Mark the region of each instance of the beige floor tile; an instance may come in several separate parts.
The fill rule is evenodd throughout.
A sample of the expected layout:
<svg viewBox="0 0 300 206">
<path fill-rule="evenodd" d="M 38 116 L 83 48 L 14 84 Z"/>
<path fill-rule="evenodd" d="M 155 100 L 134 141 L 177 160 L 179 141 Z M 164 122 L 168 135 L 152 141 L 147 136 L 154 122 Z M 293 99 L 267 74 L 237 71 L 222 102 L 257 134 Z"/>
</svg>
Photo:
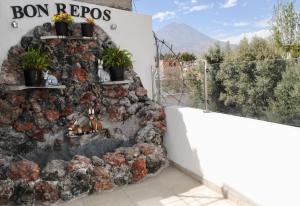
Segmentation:
<svg viewBox="0 0 300 206">
<path fill-rule="evenodd" d="M 157 176 L 148 178 L 141 183 L 122 187 L 115 190 L 115 191 L 96 194 L 68 203 L 60 205 L 58 206 L 237 206 L 226 200 L 219 194 L 214 192 L 188 176 L 172 167 L 169 167 Z"/>
</svg>

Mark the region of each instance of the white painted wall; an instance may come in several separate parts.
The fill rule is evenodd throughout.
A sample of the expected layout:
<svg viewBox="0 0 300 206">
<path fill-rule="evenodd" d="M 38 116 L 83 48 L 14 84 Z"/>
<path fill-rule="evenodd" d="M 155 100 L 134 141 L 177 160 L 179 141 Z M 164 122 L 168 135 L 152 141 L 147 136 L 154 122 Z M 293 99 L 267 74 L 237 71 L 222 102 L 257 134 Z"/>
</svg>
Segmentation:
<svg viewBox="0 0 300 206">
<path fill-rule="evenodd" d="M 133 54 L 134 69 L 138 74 L 140 76 L 145 87 L 148 91 L 150 96 L 152 96 L 151 66 L 154 65 L 155 48 L 155 44 L 152 32 L 152 20 L 151 16 L 143 15 L 117 9 L 109 8 L 112 12 L 110 22 L 107 22 L 100 20 L 95 23 L 103 28 L 117 45 L 124 49 L 128 50 Z M 55 3 L 65 3 L 67 4 L 72 3 L 78 5 L 82 5 L 96 7 L 104 9 L 109 7 L 105 7 L 69 0 L 61 0 L 57 1 L 49 0 L 0 0 L 0 43 L 1 47 L 0 52 L 0 66 L 6 57 L 10 47 L 18 43 L 25 34 L 36 26 L 51 21 L 51 16 L 56 13 Z M 45 3 L 49 3 L 50 17 L 34 18 L 26 18 L 17 20 L 19 28 L 14 30 L 11 26 L 13 16 L 10 6 L 15 5 L 23 6 L 29 4 L 42 4 Z M 118 25 L 117 30 L 111 30 L 110 27 L 113 23 Z M 85 20 L 80 18 L 75 18 L 75 22 L 82 22 Z"/>
<path fill-rule="evenodd" d="M 300 128 L 293 127 L 250 119 L 215 113 L 204 113 L 198 109 L 175 107 L 167 107 L 166 109 L 168 130 L 165 141 L 169 157 L 172 161 L 189 170 L 220 186 L 226 184 L 252 200 L 259 205 L 268 206 L 300 206 Z"/>
</svg>

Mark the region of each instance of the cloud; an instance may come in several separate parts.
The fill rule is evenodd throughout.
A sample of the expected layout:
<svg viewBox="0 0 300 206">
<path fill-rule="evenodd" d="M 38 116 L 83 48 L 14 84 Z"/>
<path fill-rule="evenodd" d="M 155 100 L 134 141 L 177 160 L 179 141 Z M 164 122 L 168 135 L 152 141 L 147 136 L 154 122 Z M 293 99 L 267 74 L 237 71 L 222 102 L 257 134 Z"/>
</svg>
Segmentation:
<svg viewBox="0 0 300 206">
<path fill-rule="evenodd" d="M 265 28 L 269 26 L 270 26 L 270 22 L 271 18 L 264 18 L 266 19 L 262 19 L 255 22 L 255 26 L 259 28 Z"/>
<path fill-rule="evenodd" d="M 153 20 L 157 19 L 161 22 L 167 19 L 173 18 L 175 16 L 175 12 L 171 11 L 166 11 L 164 12 L 159 12 L 153 15 Z"/>
<path fill-rule="evenodd" d="M 266 38 L 270 36 L 271 34 L 271 32 L 270 31 L 266 29 L 262 29 L 262 30 L 252 32 L 248 32 L 233 36 L 231 36 L 225 37 L 219 40 L 224 41 L 228 41 L 232 44 L 239 44 L 239 43 L 242 39 L 246 37 L 248 39 L 252 39 L 253 37 L 257 37 Z"/>
<path fill-rule="evenodd" d="M 198 0 L 191 0 L 191 4 L 195 4 L 198 3 Z"/>
<path fill-rule="evenodd" d="M 211 8 L 211 5 L 197 5 L 192 7 L 188 10 L 191 12 L 198 11 L 208 10 L 207 9 Z"/>
<path fill-rule="evenodd" d="M 228 27 L 228 26 L 235 27 L 245 27 L 251 24 L 250 22 L 239 21 L 239 22 L 230 23 L 226 22 L 223 23 L 223 26 Z"/>
<path fill-rule="evenodd" d="M 228 8 L 235 7 L 237 5 L 237 1 L 239 0 L 226 0 L 225 4 L 222 4 L 221 7 L 224 8 Z"/>
</svg>

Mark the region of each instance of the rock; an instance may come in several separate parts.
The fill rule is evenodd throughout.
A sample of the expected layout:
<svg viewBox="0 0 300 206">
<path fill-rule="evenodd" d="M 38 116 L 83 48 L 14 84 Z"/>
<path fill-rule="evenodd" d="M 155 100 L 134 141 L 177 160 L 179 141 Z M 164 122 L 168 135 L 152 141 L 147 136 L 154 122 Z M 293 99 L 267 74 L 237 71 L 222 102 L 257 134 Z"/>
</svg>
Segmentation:
<svg viewBox="0 0 300 206">
<path fill-rule="evenodd" d="M 98 177 L 102 179 L 110 179 L 110 177 L 109 170 L 108 172 L 105 168 L 101 167 L 95 167 L 92 171 L 91 173 L 93 177 Z"/>
<path fill-rule="evenodd" d="M 124 86 L 104 86 L 103 89 L 102 94 L 104 97 L 115 98 L 120 98 L 118 99 L 125 97 L 129 96 L 128 95 L 128 88 L 127 88 Z"/>
<path fill-rule="evenodd" d="M 94 155 L 91 159 L 93 165 L 95 166 L 99 166 L 100 167 L 105 165 L 105 164 L 104 160 L 99 158 L 100 157 L 95 156 Z"/>
<path fill-rule="evenodd" d="M 123 148 L 118 148 L 116 151 L 116 153 L 119 153 L 124 155 L 127 162 L 132 161 L 130 160 L 134 160 L 139 157 L 140 153 L 140 151 L 138 147 L 121 147 Z"/>
<path fill-rule="evenodd" d="M 162 143 L 162 135 L 160 131 L 155 127 L 151 124 L 149 124 L 147 125 L 138 131 L 136 138 L 137 142 L 141 142 L 152 143 L 159 145 L 163 144 Z"/>
<path fill-rule="evenodd" d="M 0 180 L 0 204 L 7 204 L 7 203 L 12 196 L 14 192 L 14 182 L 10 180 Z"/>
<path fill-rule="evenodd" d="M 84 69 L 80 68 L 75 68 L 73 71 L 74 78 L 76 79 L 81 83 L 82 83 L 86 82 L 88 75 L 86 71 Z"/>
<path fill-rule="evenodd" d="M 54 110 L 49 110 L 45 112 L 44 113 L 44 114 L 47 120 L 51 122 L 57 121 L 60 117 L 60 115 L 58 111 Z"/>
<path fill-rule="evenodd" d="M 93 179 L 92 177 L 93 192 L 100 192 L 105 190 L 109 190 L 113 188 L 113 185 L 111 181 L 106 179 L 103 179 L 98 177 L 94 177 Z"/>
<path fill-rule="evenodd" d="M 0 180 L 5 180 L 7 179 L 7 175 L 6 174 L 9 166 L 12 160 L 12 157 L 2 154 L 0 154 Z"/>
<path fill-rule="evenodd" d="M 14 106 L 19 106 L 24 103 L 26 102 L 24 101 L 26 101 L 24 96 L 22 95 L 14 94 L 10 94 L 7 96 L 7 100 Z"/>
<path fill-rule="evenodd" d="M 161 133 L 165 133 L 167 131 L 167 127 L 165 122 L 161 121 L 155 121 L 157 122 L 153 122 L 153 126 L 159 129 Z"/>
<path fill-rule="evenodd" d="M 143 159 L 138 159 L 134 161 L 132 165 L 131 171 L 132 171 L 133 178 L 132 179 L 133 183 L 135 183 L 139 182 L 144 179 L 147 175 L 148 173 L 146 165 L 146 161 Z"/>
<path fill-rule="evenodd" d="M 82 194 L 88 194 L 91 189 L 92 189 L 92 185 L 90 184 L 91 180 L 91 176 L 86 173 L 86 172 L 82 170 L 79 170 L 71 174 L 72 187 L 71 189 L 72 193 L 74 196 L 78 196 Z"/>
<path fill-rule="evenodd" d="M 153 155 L 150 155 L 146 157 L 146 161 L 147 169 L 150 174 L 154 174 L 165 164 L 166 160 L 166 159 L 160 156 L 158 156 L 154 154 L 155 155 L 151 154 Z"/>
<path fill-rule="evenodd" d="M 130 169 L 129 166 L 123 164 L 119 167 L 112 167 L 112 178 L 115 184 L 119 186 L 130 184 L 132 181 L 132 174 Z"/>
<path fill-rule="evenodd" d="M 126 136 L 120 128 L 111 128 L 110 131 L 110 135 L 113 137 L 111 138 L 123 140 L 127 140 L 127 137 Z"/>
<path fill-rule="evenodd" d="M 109 164 L 113 166 L 120 166 L 125 163 L 125 159 L 124 155 L 116 153 L 109 153 L 105 155 L 104 156 L 104 161 Z"/>
<path fill-rule="evenodd" d="M 118 103 L 120 105 L 127 107 L 127 108 L 131 106 L 131 103 L 129 99 L 125 97 L 126 98 L 122 98 Z"/>
<path fill-rule="evenodd" d="M 147 96 L 147 90 L 142 87 L 140 87 L 136 89 L 135 92 L 137 97 L 142 97 Z"/>
<path fill-rule="evenodd" d="M 142 107 L 142 104 L 138 103 L 135 103 L 131 105 L 127 110 L 129 114 L 134 115 L 136 114 L 138 110 Z"/>
<path fill-rule="evenodd" d="M 37 113 L 40 113 L 42 110 L 41 106 L 35 101 L 33 101 L 31 102 L 33 111 Z"/>
<path fill-rule="evenodd" d="M 16 122 L 14 125 L 14 129 L 18 132 L 22 132 L 22 133 L 31 131 L 33 128 L 33 123 L 29 122 Z"/>
<path fill-rule="evenodd" d="M 126 113 L 126 110 L 124 106 L 119 106 L 121 107 L 116 106 L 115 107 L 111 107 L 108 111 L 109 115 L 109 120 L 113 122 L 123 121 L 124 117 Z"/>
<path fill-rule="evenodd" d="M 45 141 L 44 136 L 44 131 L 40 130 L 41 131 L 38 131 L 31 136 L 31 139 L 39 142 L 44 142 Z"/>
<path fill-rule="evenodd" d="M 0 149 L 4 150 L 6 153 L 7 154 L 14 154 L 20 152 L 19 149 L 20 145 L 24 145 L 22 144 L 26 143 L 27 139 L 25 134 L 16 132 L 12 127 L 1 127 L 0 130 Z"/>
<path fill-rule="evenodd" d="M 80 101 L 79 99 L 80 104 L 88 105 L 92 104 L 92 102 L 96 99 L 91 92 L 86 92 L 88 93 L 83 94 L 80 99 Z"/>
<path fill-rule="evenodd" d="M 34 206 L 35 204 L 35 197 L 34 190 L 32 186 L 26 182 L 22 182 L 15 182 L 14 192 L 13 199 L 15 203 L 15 205 L 22 206 Z"/>
<path fill-rule="evenodd" d="M 148 172 L 148 173 L 153 174 L 157 172 L 160 168 L 168 162 L 165 152 L 160 146 L 157 146 L 151 143 L 140 143 L 136 145 L 135 146 L 136 148 L 137 146 L 146 157 L 146 164 Z"/>
<path fill-rule="evenodd" d="M 134 103 L 139 101 L 139 99 L 136 95 L 135 91 L 130 91 L 128 95 L 129 100 Z"/>
<path fill-rule="evenodd" d="M 154 153 L 156 148 L 156 146 L 155 145 L 150 143 L 151 144 L 147 143 L 140 143 L 134 146 L 139 148 L 139 149 L 142 153 L 142 154 L 146 155 L 146 156 Z"/>
<path fill-rule="evenodd" d="M 72 160 L 69 162 L 67 167 L 68 173 L 71 173 L 80 169 L 84 169 L 86 172 L 88 169 L 92 169 L 93 167 L 91 163 L 91 160 L 88 158 L 83 156 L 77 155 L 75 156 L 74 156 Z"/>
<path fill-rule="evenodd" d="M 42 181 L 37 183 L 36 183 L 34 187 L 35 192 L 37 200 L 38 200 L 49 203 L 53 204 L 57 202 L 59 199 L 59 194 L 57 190 L 57 189 L 47 182 Z"/>
<path fill-rule="evenodd" d="M 16 180 L 31 181 L 36 181 L 40 176 L 40 170 L 39 166 L 35 163 L 30 161 L 24 160 L 16 162 L 15 162 L 10 165 L 8 170 L 7 174 L 9 178 L 16 181 Z"/>
<path fill-rule="evenodd" d="M 65 176 L 67 172 L 67 162 L 66 162 L 62 160 L 54 160 L 50 162 L 49 162 L 44 169 L 43 168 L 42 175 L 43 179 L 50 181 L 56 181 L 60 180 L 65 177 Z"/>
</svg>

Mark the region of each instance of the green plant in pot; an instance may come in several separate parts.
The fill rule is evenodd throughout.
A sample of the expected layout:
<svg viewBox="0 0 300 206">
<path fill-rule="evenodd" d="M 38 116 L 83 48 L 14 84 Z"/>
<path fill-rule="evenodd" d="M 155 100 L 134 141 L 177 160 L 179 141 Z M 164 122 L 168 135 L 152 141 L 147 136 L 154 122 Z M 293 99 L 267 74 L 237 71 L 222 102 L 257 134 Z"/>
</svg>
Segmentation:
<svg viewBox="0 0 300 206">
<path fill-rule="evenodd" d="M 81 23 L 81 26 L 82 36 L 88 37 L 92 37 L 94 32 L 95 21 L 92 17 L 88 17 L 87 19 L 86 17 L 86 21 L 85 23 Z"/>
<path fill-rule="evenodd" d="M 52 17 L 52 21 L 54 22 L 57 36 L 68 36 L 69 34 L 68 25 L 72 23 L 73 23 L 73 18 L 70 14 L 61 12 L 62 13 L 57 14 Z"/>
<path fill-rule="evenodd" d="M 109 69 L 112 82 L 113 81 L 123 81 L 124 79 L 124 73 L 126 69 L 130 70 L 134 67 L 133 66 L 131 58 L 131 54 L 126 50 L 123 50 L 119 48 L 105 48 L 102 56 L 103 64 L 105 69 Z"/>
<path fill-rule="evenodd" d="M 24 72 L 25 85 L 28 86 L 41 86 L 43 82 L 43 71 L 47 71 L 49 66 L 51 65 L 51 62 L 49 56 L 40 52 L 39 50 L 35 49 L 30 49 L 22 55 L 21 58 L 20 62 L 21 68 Z"/>
</svg>

